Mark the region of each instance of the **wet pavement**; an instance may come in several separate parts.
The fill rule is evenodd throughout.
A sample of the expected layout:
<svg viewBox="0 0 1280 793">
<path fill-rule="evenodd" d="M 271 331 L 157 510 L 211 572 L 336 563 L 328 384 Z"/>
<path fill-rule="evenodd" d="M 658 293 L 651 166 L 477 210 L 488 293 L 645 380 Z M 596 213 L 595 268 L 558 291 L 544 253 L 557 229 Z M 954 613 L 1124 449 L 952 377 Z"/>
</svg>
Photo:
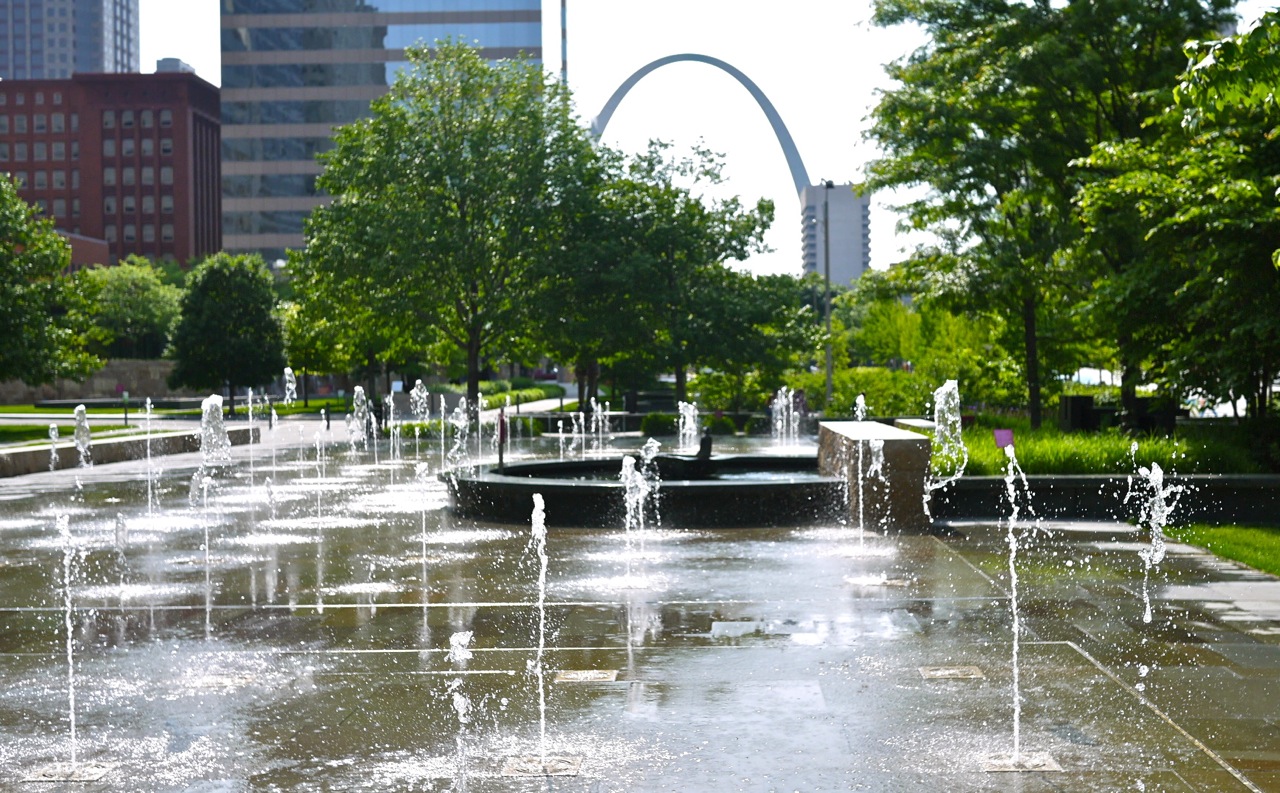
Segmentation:
<svg viewBox="0 0 1280 793">
<path fill-rule="evenodd" d="M 1062 770 L 985 771 L 1014 749 L 1012 636 L 1006 526 L 954 525 L 941 536 L 863 536 L 848 526 L 688 531 L 674 518 L 629 540 L 622 531 L 548 529 L 543 663 L 539 659 L 539 565 L 528 525 L 487 525 L 450 516 L 434 448 L 418 448 L 426 476 L 417 477 L 411 440 L 398 463 L 329 449 L 319 463 L 308 427 L 274 450 L 237 448 L 236 461 L 192 480 L 198 455 L 164 459 L 148 506 L 145 463 L 105 466 L 86 472 L 32 475 L 0 484 L 0 786 L 15 790 L 835 791 L 1008 790 L 1280 791 L 1280 581 L 1176 543 L 1149 578 L 1154 619 L 1144 623 L 1142 537 L 1120 524 L 1057 526 L 1025 536 L 1018 555 L 1020 757 Z M 105 771 L 97 782 L 30 782 L 73 752 L 81 769 Z M 530 768 L 577 772 L 566 776 L 514 775 Z M 469 659 L 449 648 L 470 631 Z M 71 559 L 70 610 L 63 584 L 66 559 Z M 555 440 L 527 450 L 556 455 Z M 68 624 L 75 676 L 67 675 Z M 60 515 L 72 540 L 59 539 Z"/>
</svg>

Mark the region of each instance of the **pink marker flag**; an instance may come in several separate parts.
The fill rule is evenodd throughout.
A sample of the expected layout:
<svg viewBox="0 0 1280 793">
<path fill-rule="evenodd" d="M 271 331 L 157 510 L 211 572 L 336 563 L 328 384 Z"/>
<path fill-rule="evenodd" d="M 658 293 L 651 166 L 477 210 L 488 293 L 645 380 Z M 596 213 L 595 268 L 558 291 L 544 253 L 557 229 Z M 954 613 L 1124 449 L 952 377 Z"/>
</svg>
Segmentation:
<svg viewBox="0 0 1280 793">
<path fill-rule="evenodd" d="M 1011 429 L 993 429 L 995 441 L 998 448 L 1003 448 L 1014 445 L 1014 431 Z"/>
</svg>

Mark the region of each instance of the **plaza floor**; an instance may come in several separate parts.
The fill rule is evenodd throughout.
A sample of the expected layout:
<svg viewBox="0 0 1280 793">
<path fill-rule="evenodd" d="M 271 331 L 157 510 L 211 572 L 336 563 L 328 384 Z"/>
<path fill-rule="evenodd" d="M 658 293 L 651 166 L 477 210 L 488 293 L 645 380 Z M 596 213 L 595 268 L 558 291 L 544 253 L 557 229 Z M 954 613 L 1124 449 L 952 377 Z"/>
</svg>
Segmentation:
<svg viewBox="0 0 1280 793">
<path fill-rule="evenodd" d="M 1016 567 L 1019 614 L 1017 746 L 1024 770 L 1002 771 L 1015 747 L 1011 582 L 1005 526 L 956 524 L 935 536 L 863 535 L 849 526 L 687 531 L 673 518 L 640 534 L 548 527 L 545 612 L 538 611 L 540 566 L 528 525 L 481 524 L 452 517 L 435 473 L 437 451 L 408 450 L 400 462 L 316 448 L 300 442 L 274 449 L 237 449 L 237 463 L 195 474 L 197 457 L 171 458 L 153 478 L 150 504 L 143 464 L 35 476 L 6 481 L 0 506 L 0 789 L 17 790 L 918 791 L 1280 791 L 1280 581 L 1176 543 L 1144 583 L 1141 537 L 1119 523 L 1025 529 Z M 67 772 L 71 752 L 88 782 L 34 781 Z M 1149 594 L 1153 619 L 1144 622 L 1144 590 Z"/>
</svg>

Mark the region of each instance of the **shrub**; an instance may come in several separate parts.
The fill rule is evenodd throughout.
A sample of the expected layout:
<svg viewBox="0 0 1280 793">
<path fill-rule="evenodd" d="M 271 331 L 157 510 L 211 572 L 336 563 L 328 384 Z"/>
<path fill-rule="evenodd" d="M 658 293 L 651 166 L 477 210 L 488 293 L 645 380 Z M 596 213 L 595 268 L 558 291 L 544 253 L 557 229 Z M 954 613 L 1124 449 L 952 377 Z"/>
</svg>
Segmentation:
<svg viewBox="0 0 1280 793">
<path fill-rule="evenodd" d="M 751 415 L 745 423 L 742 431 L 748 435 L 770 435 L 772 432 L 772 424 L 768 416 L 762 415 Z"/>
<path fill-rule="evenodd" d="M 642 435 L 653 436 L 676 435 L 678 430 L 678 415 L 669 413 L 648 413 L 642 418 L 640 429 Z"/>
<path fill-rule="evenodd" d="M 735 435 L 738 429 L 732 419 L 727 416 L 710 416 L 704 423 L 704 428 L 712 434 L 717 436 L 726 435 Z"/>
</svg>

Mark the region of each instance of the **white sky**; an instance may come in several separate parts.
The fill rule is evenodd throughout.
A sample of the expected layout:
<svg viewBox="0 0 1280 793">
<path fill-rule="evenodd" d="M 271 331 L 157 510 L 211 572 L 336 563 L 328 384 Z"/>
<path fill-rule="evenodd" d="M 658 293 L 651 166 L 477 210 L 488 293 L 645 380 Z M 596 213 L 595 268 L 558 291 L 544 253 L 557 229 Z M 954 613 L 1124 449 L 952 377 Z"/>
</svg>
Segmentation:
<svg viewBox="0 0 1280 793">
<path fill-rule="evenodd" d="M 698 53 L 727 61 L 756 83 L 774 104 L 796 142 L 812 181 L 857 182 L 874 151 L 861 137 L 878 88 L 887 86 L 881 64 L 904 55 L 920 43 L 919 34 L 903 29 L 877 29 L 868 24 L 871 0 L 568 0 L 568 77 L 583 119 L 594 117 L 620 83 L 650 61 L 677 53 Z M 777 216 L 766 241 L 774 252 L 756 256 L 746 265 L 754 272 L 800 273 L 799 204 L 784 157 L 764 116 L 744 88 L 721 70 L 699 63 L 674 63 L 654 72 L 634 87 L 612 118 L 603 140 L 626 151 L 642 151 L 650 138 L 662 138 L 684 149 L 700 140 L 725 156 L 726 191 L 750 203 L 763 196 L 774 200 Z M 140 0 L 142 70 L 150 72 L 159 57 L 178 57 L 192 65 L 201 78 L 220 84 L 218 0 Z M 885 204 L 888 197 L 873 199 L 871 231 L 872 265 L 882 269 L 899 258 L 907 241 L 894 233 L 895 217 Z M 560 1 L 543 0 L 544 63 L 558 74 L 560 63 Z M 1250 22 L 1271 5 L 1264 0 L 1247 0 L 1239 5 L 1243 19 Z"/>
</svg>

